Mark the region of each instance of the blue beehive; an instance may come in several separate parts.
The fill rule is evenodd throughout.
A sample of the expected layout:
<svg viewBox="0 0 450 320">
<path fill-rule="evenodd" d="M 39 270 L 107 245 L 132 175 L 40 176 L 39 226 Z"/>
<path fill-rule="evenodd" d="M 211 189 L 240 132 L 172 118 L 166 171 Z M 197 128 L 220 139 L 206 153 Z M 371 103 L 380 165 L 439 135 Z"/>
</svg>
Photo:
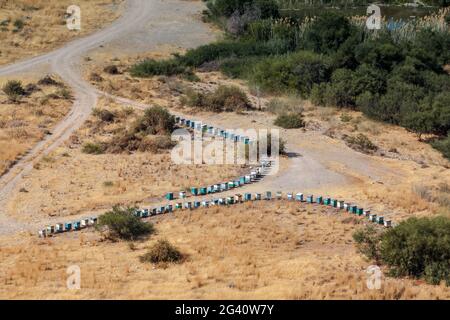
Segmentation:
<svg viewBox="0 0 450 320">
<path fill-rule="evenodd" d="M 64 228 L 65 231 L 71 231 L 72 227 L 72 223 L 65 223 Z"/>
<path fill-rule="evenodd" d="M 251 193 L 245 193 L 244 198 L 245 201 L 249 201 L 252 200 L 252 196 Z"/>
<path fill-rule="evenodd" d="M 251 183 L 251 176 L 250 175 L 246 175 L 245 178 L 245 183 L 248 183 L 246 184 Z"/>
<path fill-rule="evenodd" d="M 322 196 L 318 196 L 316 199 L 316 203 L 318 204 L 322 204 L 323 199 Z"/>
<path fill-rule="evenodd" d="M 228 190 L 228 184 L 226 183 L 222 183 L 220 186 L 221 191 L 225 191 Z"/>
<path fill-rule="evenodd" d="M 239 180 L 240 184 L 243 184 L 241 185 L 245 184 L 245 177 L 240 177 Z"/>
<path fill-rule="evenodd" d="M 207 193 L 209 194 L 214 192 L 214 187 L 212 186 L 208 186 L 207 189 Z"/>
<path fill-rule="evenodd" d="M 207 188 L 206 187 L 202 187 L 201 189 L 200 187 L 200 195 L 206 195 L 207 193 Z"/>
<path fill-rule="evenodd" d="M 240 181 L 239 180 L 235 180 L 234 183 L 235 187 L 239 187 L 240 185 Z"/>
<path fill-rule="evenodd" d="M 173 212 L 173 206 L 170 204 L 166 206 L 167 213 L 168 212 L 170 213 Z"/>
<path fill-rule="evenodd" d="M 191 121 L 187 119 L 185 121 L 185 125 L 188 127 L 190 127 L 191 123 Z"/>
<path fill-rule="evenodd" d="M 308 195 L 307 198 L 307 202 L 309 203 L 313 203 L 313 195 Z"/>
<path fill-rule="evenodd" d="M 198 194 L 198 188 L 196 187 L 192 187 L 191 190 L 191 194 L 195 196 L 199 195 Z"/>
<path fill-rule="evenodd" d="M 296 196 L 296 200 L 302 202 L 303 200 L 303 193 L 297 193 Z"/>
<path fill-rule="evenodd" d="M 191 121 L 190 126 L 192 129 L 195 129 L 195 122 L 193 121 Z"/>
<path fill-rule="evenodd" d="M 143 217 L 145 218 L 149 217 L 150 213 L 149 215 L 149 209 L 144 209 L 143 213 Z"/>
<path fill-rule="evenodd" d="M 80 230 L 81 226 L 81 222 L 79 221 L 75 222 L 73 224 L 73 229 L 76 230 Z"/>
<path fill-rule="evenodd" d="M 358 206 L 354 205 L 350 207 L 350 212 L 354 214 L 357 214 L 357 207 Z"/>
<path fill-rule="evenodd" d="M 199 208 L 201 204 L 200 201 L 194 201 L 194 208 Z"/>
<path fill-rule="evenodd" d="M 293 197 L 293 194 L 291 193 L 287 193 L 287 200 L 291 201 L 291 200 L 295 199 Z"/>
<path fill-rule="evenodd" d="M 265 200 L 271 200 L 272 198 L 272 193 L 269 191 L 267 191 L 265 196 Z"/>
<path fill-rule="evenodd" d="M 159 208 L 159 213 L 162 214 L 166 213 L 166 207 L 163 206 Z"/>
</svg>

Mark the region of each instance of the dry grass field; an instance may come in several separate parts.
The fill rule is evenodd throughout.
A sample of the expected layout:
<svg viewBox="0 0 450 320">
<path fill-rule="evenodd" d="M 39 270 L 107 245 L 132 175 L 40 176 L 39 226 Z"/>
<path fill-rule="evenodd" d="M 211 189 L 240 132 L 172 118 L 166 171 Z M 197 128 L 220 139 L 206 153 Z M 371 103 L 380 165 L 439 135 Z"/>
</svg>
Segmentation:
<svg viewBox="0 0 450 320">
<path fill-rule="evenodd" d="M 0 64 L 7 64 L 28 57 L 49 51 L 76 37 L 88 34 L 113 21 L 119 16 L 121 7 L 122 0 L 81 0 L 77 1 L 61 0 L 0 0 Z M 78 5 L 81 9 L 81 30 L 77 31 L 72 31 L 67 29 L 65 15 L 68 7 L 74 4 Z"/>
<path fill-rule="evenodd" d="M 26 79 L 22 81 L 22 85 L 27 91 L 26 95 L 20 98 L 19 102 L 12 102 L 1 89 L 0 93 L 0 148 L 2 151 L 0 154 L 0 176 L 22 155 L 47 134 L 51 132 L 52 128 L 65 116 L 70 109 L 71 105 L 70 91 L 55 77 L 52 78 L 59 83 L 46 85 L 37 84 L 38 79 Z M 4 88 L 6 81 L 0 81 L 0 88 Z"/>
<path fill-rule="evenodd" d="M 16 192 L 9 202 L 8 207 L 16 219 L 44 223 L 46 218 L 75 215 L 101 209 L 108 209 L 115 204 L 132 205 L 159 200 L 168 192 L 176 192 L 195 186 L 211 184 L 237 177 L 248 170 L 238 165 L 222 166 L 196 165 L 177 165 L 171 161 L 170 150 L 155 153 L 151 151 L 126 153 L 84 154 L 82 150 L 85 142 L 108 141 L 120 127 L 130 125 L 143 112 L 114 104 L 106 99 L 101 99 L 97 108 L 114 111 L 119 115 L 115 122 L 104 124 L 93 114 L 83 127 L 64 145 L 35 165 L 33 172 L 22 181 L 21 192 Z"/>
<path fill-rule="evenodd" d="M 112 299 L 298 299 L 450 299 L 449 290 L 444 286 L 429 286 L 418 280 L 383 277 L 381 290 L 368 290 L 366 283 L 367 278 L 366 269 L 372 263 L 362 259 L 355 249 L 351 236 L 354 230 L 362 225 L 363 221 L 332 210 L 309 205 L 279 201 L 242 204 L 228 208 L 210 208 L 190 212 L 186 211 L 154 219 L 156 233 L 148 239 L 132 243 L 107 241 L 92 230 L 69 234 L 41 240 L 23 235 L 19 237 L 0 240 L 0 298 Z M 174 245 L 186 256 L 186 260 L 179 264 L 152 265 L 138 260 L 159 239 L 165 239 Z M 81 289 L 73 291 L 66 288 L 67 268 L 72 265 L 78 265 L 81 270 Z"/>
</svg>

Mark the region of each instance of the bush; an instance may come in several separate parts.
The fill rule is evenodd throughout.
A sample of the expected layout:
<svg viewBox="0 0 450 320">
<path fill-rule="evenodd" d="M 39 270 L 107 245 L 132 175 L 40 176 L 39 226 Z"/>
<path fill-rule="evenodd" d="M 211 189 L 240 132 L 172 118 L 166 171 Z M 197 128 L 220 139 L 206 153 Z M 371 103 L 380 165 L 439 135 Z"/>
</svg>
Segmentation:
<svg viewBox="0 0 450 320">
<path fill-rule="evenodd" d="M 276 125 L 286 129 L 290 129 L 301 128 L 305 126 L 305 125 L 302 114 L 300 113 L 285 113 L 287 114 L 282 114 L 277 117 L 274 123 Z"/>
<path fill-rule="evenodd" d="M 428 282 L 432 284 L 438 284 L 442 281 L 446 281 L 446 285 L 450 285 L 450 218 L 441 216 L 430 218 L 410 218 L 406 221 L 402 221 L 399 225 L 384 232 L 375 230 L 372 226 L 365 229 L 356 231 L 353 236 L 354 239 L 360 252 L 370 258 L 387 265 L 390 270 L 390 274 L 394 276 L 411 276 L 417 278 L 423 278 Z"/>
<path fill-rule="evenodd" d="M 251 108 L 250 102 L 245 92 L 238 87 L 234 86 L 227 86 L 221 85 L 214 92 L 205 94 L 193 91 L 188 91 L 184 100 L 188 106 L 201 108 L 208 111 L 217 112 L 228 111 L 226 112 L 247 110 Z"/>
<path fill-rule="evenodd" d="M 314 84 L 328 81 L 330 70 L 330 64 L 328 60 L 318 55 L 308 52 L 302 51 L 282 56 L 277 56 L 264 59 L 255 66 L 251 79 L 255 83 L 261 86 L 263 90 L 273 93 L 281 93 L 285 92 L 298 93 L 305 97 L 309 95 Z"/>
<path fill-rule="evenodd" d="M 104 72 L 105 72 L 109 74 L 114 75 L 120 74 L 119 70 L 118 70 L 117 66 L 113 65 L 109 65 L 104 68 Z"/>
<path fill-rule="evenodd" d="M 21 82 L 19 81 L 13 80 L 9 80 L 4 86 L 2 90 L 7 95 L 10 100 L 15 102 L 19 100 L 21 95 L 22 96 L 26 94 L 25 90 L 23 87 Z"/>
<path fill-rule="evenodd" d="M 146 254 L 141 257 L 141 262 L 162 263 L 175 263 L 180 262 L 183 258 L 183 256 L 178 249 L 171 244 L 166 240 L 158 240 L 158 242 L 154 245 L 152 247 Z"/>
<path fill-rule="evenodd" d="M 143 152 L 149 151 L 155 153 L 156 153 L 173 148 L 176 143 L 172 141 L 170 136 L 146 136 L 141 133 L 136 133 L 127 131 L 123 131 L 118 133 L 106 144 L 105 151 L 109 153 L 117 154 L 125 152 L 130 153 L 138 151 Z"/>
<path fill-rule="evenodd" d="M 433 142 L 432 143 L 433 148 L 434 148 L 442 153 L 444 156 L 445 157 L 450 160 L 450 133 L 445 139 L 437 140 Z"/>
<path fill-rule="evenodd" d="M 370 154 L 378 150 L 377 146 L 371 142 L 369 138 L 363 134 L 359 134 L 355 137 L 356 136 L 348 136 L 344 135 L 343 138 L 347 145 L 351 148 L 358 151 L 365 153 Z"/>
<path fill-rule="evenodd" d="M 130 71 L 131 75 L 137 77 L 147 77 L 159 75 L 165 75 L 170 76 L 184 73 L 186 71 L 186 67 L 179 62 L 178 60 L 174 59 L 158 61 L 152 59 L 148 59 L 133 66 Z"/>
<path fill-rule="evenodd" d="M 446 217 L 435 217 L 433 218 L 411 218 L 402 222 L 397 226 L 387 231 L 382 237 L 380 252 L 382 260 L 389 265 L 392 274 L 398 276 L 403 276 L 424 277 L 429 283 L 436 284 L 443 280 L 450 286 L 450 219 Z"/>
<path fill-rule="evenodd" d="M 378 262 L 380 261 L 380 255 L 381 235 L 380 231 L 373 226 L 368 226 L 364 229 L 357 230 L 353 235 L 353 238 L 356 243 L 357 248 L 360 253 L 366 256 L 370 259 L 372 259 Z"/>
<path fill-rule="evenodd" d="M 105 109 L 94 109 L 93 114 L 102 121 L 105 122 L 113 122 L 116 116 L 115 113 Z"/>
<path fill-rule="evenodd" d="M 46 75 L 38 81 L 38 85 L 51 86 L 55 86 L 60 85 L 60 83 L 52 78 L 50 75 Z"/>
<path fill-rule="evenodd" d="M 96 226 L 98 230 L 102 230 L 107 229 L 108 233 L 108 238 L 115 240 L 118 239 L 131 240 L 135 240 L 145 236 L 147 236 L 154 232 L 154 228 L 152 224 L 144 222 L 134 215 L 135 208 L 122 208 L 115 206 L 111 211 L 107 212 L 99 217 L 98 222 Z"/>
<path fill-rule="evenodd" d="M 102 144 L 98 143 L 88 142 L 83 145 L 82 150 L 83 153 L 97 155 L 104 153 L 105 149 L 105 148 Z"/>
<path fill-rule="evenodd" d="M 153 106 L 153 107 L 146 109 L 143 116 L 139 119 L 137 121 L 134 129 L 134 133 L 142 133 L 154 135 L 159 134 L 171 134 L 175 126 L 175 119 L 166 109 L 159 106 Z"/>
</svg>

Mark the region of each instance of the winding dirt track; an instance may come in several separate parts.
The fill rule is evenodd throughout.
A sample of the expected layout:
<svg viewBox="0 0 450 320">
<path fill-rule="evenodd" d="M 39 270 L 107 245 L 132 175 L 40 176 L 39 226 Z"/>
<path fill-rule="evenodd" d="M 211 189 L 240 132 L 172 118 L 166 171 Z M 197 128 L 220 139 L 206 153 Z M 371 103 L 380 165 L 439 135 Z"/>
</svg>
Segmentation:
<svg viewBox="0 0 450 320">
<path fill-rule="evenodd" d="M 8 76 L 31 70 L 43 65 L 49 64 L 52 72 L 58 74 L 64 82 L 71 86 L 75 96 L 75 100 L 72 110 L 57 126 L 49 136 L 39 143 L 6 174 L 0 178 L 0 234 L 10 233 L 22 230 L 35 230 L 37 226 L 25 225 L 8 217 L 6 210 L 6 203 L 22 178 L 33 169 L 33 164 L 56 148 L 83 124 L 95 106 L 100 95 L 104 95 L 82 79 L 81 60 L 88 52 L 101 46 L 115 45 L 126 52 L 133 43 L 142 50 L 148 49 L 149 45 L 156 46 L 165 44 L 192 47 L 211 40 L 211 32 L 208 27 L 196 19 L 191 18 L 192 12 L 192 3 L 180 0 L 127 0 L 125 14 L 107 28 L 87 37 L 72 42 L 53 52 L 8 66 L 0 67 L 0 76 Z M 341 185 L 346 183 L 346 177 L 327 168 L 318 160 L 324 157 L 346 158 L 347 154 L 343 150 L 336 154 L 316 154 L 312 151 L 300 150 L 288 141 L 288 147 L 292 152 L 301 153 L 301 157 L 292 158 L 289 163 L 289 169 L 265 180 L 259 188 L 274 188 L 287 191 L 298 191 L 325 185 Z M 360 155 L 354 155 L 351 165 L 364 174 L 368 173 L 370 158 Z M 113 97 L 121 102 L 138 107 L 145 106 L 126 99 Z M 200 119 L 215 125 L 214 119 Z M 147 46 L 141 46 L 144 38 Z"/>
</svg>

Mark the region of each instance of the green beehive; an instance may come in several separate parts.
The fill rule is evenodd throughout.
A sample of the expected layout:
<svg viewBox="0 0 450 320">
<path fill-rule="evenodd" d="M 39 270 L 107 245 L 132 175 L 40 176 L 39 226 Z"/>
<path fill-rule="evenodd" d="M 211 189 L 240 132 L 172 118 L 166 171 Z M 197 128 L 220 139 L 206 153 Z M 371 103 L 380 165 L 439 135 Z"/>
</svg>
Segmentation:
<svg viewBox="0 0 450 320">
<path fill-rule="evenodd" d="M 174 194 L 172 193 L 167 193 L 166 195 L 166 199 L 169 200 L 173 200 L 174 198 Z"/>
<path fill-rule="evenodd" d="M 182 209 L 182 203 L 176 203 L 175 208 L 178 209 Z"/>
<path fill-rule="evenodd" d="M 316 203 L 318 204 L 322 204 L 323 200 L 322 196 L 318 196 L 316 199 Z"/>
<path fill-rule="evenodd" d="M 337 208 L 338 204 L 338 200 L 334 199 L 336 200 L 332 200 L 332 206 L 335 208 Z"/>
<path fill-rule="evenodd" d="M 360 216 L 362 216 L 364 212 L 363 208 L 358 208 L 357 210 L 357 214 Z"/>
<path fill-rule="evenodd" d="M 200 187 L 200 195 L 206 195 L 207 193 L 207 188 L 206 187 L 202 187 L 201 189 Z"/>
<path fill-rule="evenodd" d="M 191 190 L 192 195 L 197 196 L 198 194 L 198 188 L 194 187 L 192 187 Z"/>
<path fill-rule="evenodd" d="M 330 205 L 331 203 L 331 198 L 326 198 L 324 201 L 324 205 Z"/>
</svg>

